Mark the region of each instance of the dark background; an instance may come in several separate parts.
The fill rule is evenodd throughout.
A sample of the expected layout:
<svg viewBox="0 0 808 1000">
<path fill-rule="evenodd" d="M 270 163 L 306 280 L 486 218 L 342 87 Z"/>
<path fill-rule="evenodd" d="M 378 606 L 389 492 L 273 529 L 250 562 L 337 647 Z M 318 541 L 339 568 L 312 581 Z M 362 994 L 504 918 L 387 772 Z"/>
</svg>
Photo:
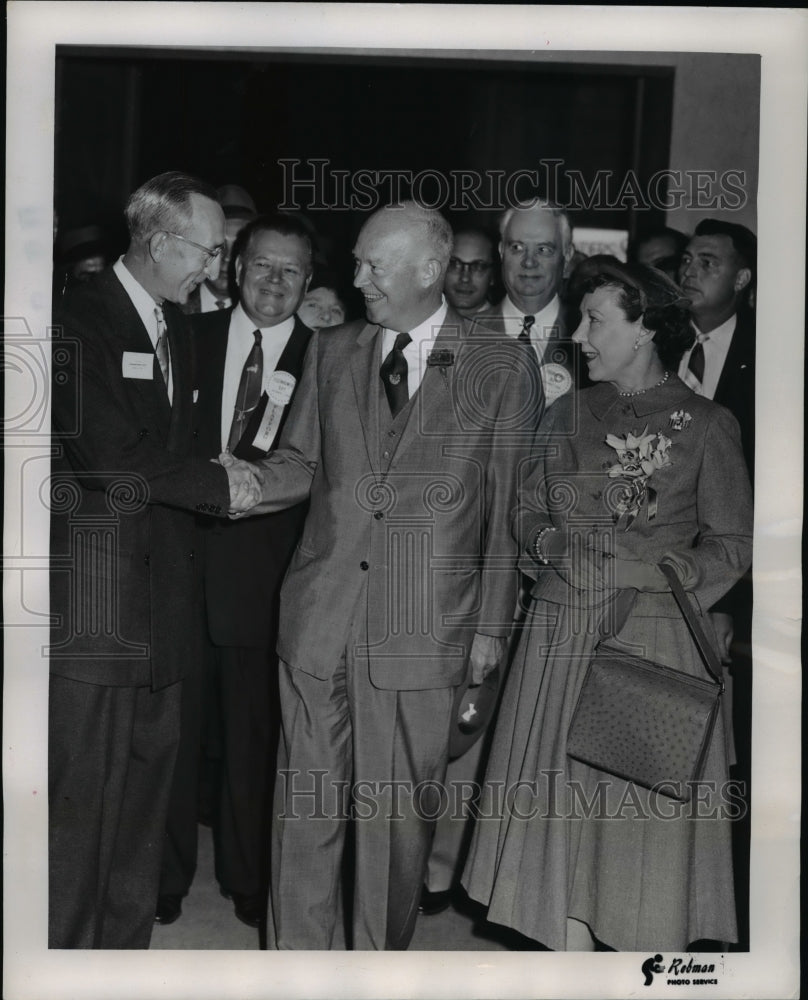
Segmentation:
<svg viewBox="0 0 808 1000">
<path fill-rule="evenodd" d="M 598 170 L 611 170 L 619 180 L 633 169 L 642 182 L 669 164 L 674 71 L 671 67 L 590 66 L 367 55 L 319 56 L 289 53 L 249 54 L 61 47 L 57 49 L 55 203 L 61 231 L 93 223 L 109 230 L 116 255 L 127 245 L 121 210 L 128 194 L 149 177 L 172 168 L 192 173 L 216 185 L 239 183 L 251 193 L 261 211 L 274 209 L 286 196 L 279 159 L 300 159 L 299 175 L 310 176 L 309 159 L 329 159 L 329 170 L 371 170 L 500 171 L 538 170 L 544 181 L 537 192 L 520 186 L 519 195 L 537 193 L 565 203 L 569 195 L 562 173 L 560 191 L 545 183 L 540 161 L 563 160 L 563 170 L 578 169 L 589 182 Z M 300 203 L 333 252 L 331 263 L 345 282 L 351 279 L 353 239 L 367 212 L 326 210 Z M 664 224 L 664 212 L 595 209 L 573 213 L 572 224 L 630 230 Z M 450 222 L 494 227 L 500 206 L 489 211 L 462 214 L 443 208 Z"/>
</svg>

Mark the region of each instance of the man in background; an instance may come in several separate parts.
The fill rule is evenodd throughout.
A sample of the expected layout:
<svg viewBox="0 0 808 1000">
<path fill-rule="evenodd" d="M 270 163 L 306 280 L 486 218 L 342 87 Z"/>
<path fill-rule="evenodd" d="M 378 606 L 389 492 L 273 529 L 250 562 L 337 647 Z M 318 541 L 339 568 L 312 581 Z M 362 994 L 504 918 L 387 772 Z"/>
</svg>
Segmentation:
<svg viewBox="0 0 808 1000">
<path fill-rule="evenodd" d="M 494 281 L 495 261 L 493 240 L 481 230 L 466 229 L 455 232 L 453 250 L 449 262 L 444 283 L 444 293 L 448 302 L 462 317 L 471 318 L 490 307 L 489 294 Z"/>
</svg>

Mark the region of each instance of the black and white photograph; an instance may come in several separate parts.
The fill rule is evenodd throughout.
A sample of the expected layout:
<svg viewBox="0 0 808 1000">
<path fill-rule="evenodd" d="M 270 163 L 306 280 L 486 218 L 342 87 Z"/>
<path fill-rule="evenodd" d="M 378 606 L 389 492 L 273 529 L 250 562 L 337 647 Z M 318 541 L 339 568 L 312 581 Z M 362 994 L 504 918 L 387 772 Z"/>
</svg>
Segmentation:
<svg viewBox="0 0 808 1000">
<path fill-rule="evenodd" d="M 4 994 L 7 998 L 519 997 L 799 995 L 800 661 L 808 16 L 796 9 L 42 2 L 8 4 L 4 550 Z"/>
</svg>

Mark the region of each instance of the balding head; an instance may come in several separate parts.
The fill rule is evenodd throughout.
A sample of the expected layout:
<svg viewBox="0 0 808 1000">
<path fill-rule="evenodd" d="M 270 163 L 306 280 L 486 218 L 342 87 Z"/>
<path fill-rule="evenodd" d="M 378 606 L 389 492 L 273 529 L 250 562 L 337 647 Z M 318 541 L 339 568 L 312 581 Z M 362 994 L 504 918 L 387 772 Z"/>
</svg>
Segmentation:
<svg viewBox="0 0 808 1000">
<path fill-rule="evenodd" d="M 452 230 L 439 212 L 426 209 L 412 202 L 381 209 L 368 219 L 360 232 L 354 251 L 355 265 L 354 285 L 363 292 L 369 321 L 399 332 L 409 332 L 435 312 L 441 303 L 443 281 L 452 247 Z"/>
</svg>

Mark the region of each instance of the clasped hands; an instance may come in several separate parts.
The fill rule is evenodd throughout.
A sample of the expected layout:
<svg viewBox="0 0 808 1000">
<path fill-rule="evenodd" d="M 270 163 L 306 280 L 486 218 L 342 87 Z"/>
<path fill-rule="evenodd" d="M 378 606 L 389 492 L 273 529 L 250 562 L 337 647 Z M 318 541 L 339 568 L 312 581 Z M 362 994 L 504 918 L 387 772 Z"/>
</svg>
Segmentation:
<svg viewBox="0 0 808 1000">
<path fill-rule="evenodd" d="M 243 515 L 262 501 L 262 493 L 263 477 L 257 466 L 243 460 L 237 459 L 228 452 L 223 452 L 216 461 L 224 467 L 227 473 L 230 493 L 229 515 L 234 516 Z"/>
</svg>

